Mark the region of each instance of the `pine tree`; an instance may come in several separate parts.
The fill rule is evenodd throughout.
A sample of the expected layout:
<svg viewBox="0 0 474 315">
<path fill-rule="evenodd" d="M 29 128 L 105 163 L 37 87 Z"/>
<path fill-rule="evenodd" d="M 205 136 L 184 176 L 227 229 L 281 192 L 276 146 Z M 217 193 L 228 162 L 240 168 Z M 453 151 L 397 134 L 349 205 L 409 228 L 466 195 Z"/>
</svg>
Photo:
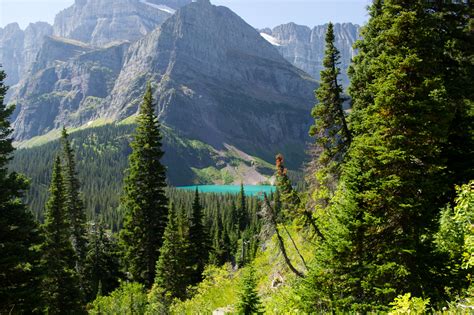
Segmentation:
<svg viewBox="0 0 474 315">
<path fill-rule="evenodd" d="M 76 269 L 81 279 L 81 286 L 84 290 L 84 281 L 82 277 L 84 274 L 84 267 L 87 251 L 87 242 L 86 219 L 84 204 L 80 195 L 80 184 L 77 176 L 75 159 L 73 150 L 70 143 L 68 134 L 65 128 L 63 127 L 61 140 L 62 144 L 64 167 L 64 174 L 63 175 L 65 187 L 65 198 L 66 212 L 69 218 L 71 229 L 71 240 L 76 256 Z"/>
<path fill-rule="evenodd" d="M 137 129 L 131 145 L 133 151 L 129 159 L 129 167 L 124 185 L 124 195 L 122 199 L 122 206 L 126 212 L 123 229 L 121 233 L 121 242 L 124 248 L 124 260 L 133 280 L 141 282 L 148 288 L 152 286 L 155 276 L 155 268 L 159 255 L 159 249 L 162 244 L 168 209 L 167 206 L 168 202 L 164 189 L 166 185 L 166 170 L 160 161 L 163 156 L 160 129 L 160 125 L 154 112 L 151 85 L 148 84 L 144 99 L 137 120 Z"/>
<path fill-rule="evenodd" d="M 319 220 L 327 239 L 319 247 L 314 269 L 309 278 L 304 300 L 312 312 L 319 305 L 335 309 L 366 311 L 387 305 L 399 294 L 410 292 L 415 296 L 430 296 L 432 300 L 441 299 L 442 287 L 433 273 L 433 266 L 436 262 L 432 254 L 432 238 L 438 213 L 446 199 L 446 160 L 442 157 L 443 147 L 447 142 L 453 115 L 449 110 L 446 87 L 437 57 L 432 56 L 441 52 L 433 40 L 431 11 L 426 9 L 425 1 L 388 0 L 374 2 L 371 11 L 371 19 L 363 32 L 365 36 L 359 45 L 362 55 L 354 60 L 350 93 L 354 104 L 350 119 L 353 138 L 342 171 L 338 188 L 327 215 Z"/>
<path fill-rule="evenodd" d="M 306 225 L 311 227 L 320 238 L 324 238 L 317 224 L 316 223 L 312 212 L 306 208 L 305 204 L 302 201 L 297 191 L 293 187 L 287 173 L 288 171 L 284 164 L 284 158 L 280 153 L 276 157 L 276 185 L 278 198 L 276 201 L 277 211 L 271 216 L 275 216 L 275 220 L 279 219 L 283 221 L 286 219 L 294 219 L 301 216 L 305 221 Z"/>
<path fill-rule="evenodd" d="M 93 300 L 96 296 L 105 295 L 112 291 L 119 286 L 120 270 L 118 249 L 112 238 L 106 234 L 104 225 L 100 221 L 93 224 L 91 231 L 88 244 L 88 250 L 85 262 L 84 275 L 87 281 L 86 292 L 86 297 L 88 301 Z"/>
<path fill-rule="evenodd" d="M 27 181 L 17 173 L 8 172 L 8 164 L 14 150 L 10 136 L 12 132 L 8 118 L 13 111 L 15 107 L 5 107 L 4 100 L 7 88 L 4 84 L 5 74 L 0 68 L 0 313 L 31 313 L 40 307 L 41 300 L 38 296 L 40 292 L 39 286 L 41 273 L 39 261 L 40 255 L 37 245 L 42 241 L 39 233 L 38 226 L 33 217 L 22 202 L 23 192 L 28 188 Z"/>
<path fill-rule="evenodd" d="M 239 218 L 240 218 L 238 210 L 234 200 L 232 200 L 230 211 L 230 216 L 228 221 L 227 222 L 227 229 L 230 231 L 234 231 L 234 230 L 239 233 L 236 234 L 239 234 L 240 230 Z"/>
<path fill-rule="evenodd" d="M 219 211 L 215 211 L 211 233 L 212 238 L 212 242 L 209 257 L 209 263 L 216 265 L 221 265 L 225 262 L 224 257 L 224 247 L 222 235 L 223 233 L 223 227 L 221 219 L 219 215 Z"/>
<path fill-rule="evenodd" d="M 362 27 L 360 32 L 363 39 L 355 42 L 354 46 L 358 51 L 357 55 L 353 58 L 353 61 L 349 68 L 350 84 L 348 90 L 351 97 L 351 106 L 353 110 L 348 118 L 351 126 L 358 123 L 359 119 L 359 114 L 370 104 L 374 102 L 374 96 L 370 87 L 374 80 L 375 76 L 375 68 L 373 65 L 377 57 L 380 55 L 382 46 L 376 45 L 374 42 L 381 32 L 381 27 L 377 20 L 380 16 L 382 12 L 382 4 L 383 0 L 374 0 L 372 5 L 369 8 L 369 12 L 370 18 L 367 24 Z M 357 129 L 351 128 L 351 136 L 354 137 L 357 135 Z"/>
<path fill-rule="evenodd" d="M 160 250 L 160 256 L 156 266 L 156 276 L 153 290 L 159 297 L 161 303 L 168 307 L 174 298 L 184 298 L 186 293 L 186 289 L 189 282 L 187 264 L 189 260 L 187 256 L 187 250 L 189 245 L 186 239 L 180 232 L 184 228 L 179 226 L 178 221 L 184 222 L 179 219 L 173 205 L 171 205 L 168 217 L 168 223 L 165 230 L 163 238 L 163 245 Z"/>
<path fill-rule="evenodd" d="M 42 284 L 42 292 L 46 306 L 46 312 L 50 314 L 81 313 L 81 293 L 78 284 L 78 278 L 75 268 L 75 255 L 70 238 L 70 226 L 68 222 L 66 211 L 66 201 L 64 181 L 62 174 L 60 157 L 57 157 L 54 164 L 49 198 L 46 205 L 45 222 L 43 226 L 44 236 L 45 240 L 41 248 L 42 252 L 42 261 L 45 271 L 45 277 Z"/>
<path fill-rule="evenodd" d="M 209 257 L 209 239 L 207 231 L 203 224 L 203 209 L 200 203 L 199 193 L 197 188 L 196 188 L 194 200 L 192 206 L 192 213 L 190 221 L 189 236 L 190 250 L 189 254 L 191 268 L 189 276 L 190 280 L 190 284 L 196 284 L 202 281 L 202 273 Z"/>
<path fill-rule="evenodd" d="M 281 208 L 282 206 L 287 212 L 285 215 L 291 216 L 295 215 L 292 213 L 287 213 L 290 211 L 290 207 L 292 211 L 300 205 L 301 201 L 297 193 L 293 188 L 291 181 L 288 176 L 288 169 L 285 167 L 283 155 L 279 154 L 276 157 L 276 175 L 275 173 L 276 181 L 276 186 L 279 191 L 280 195 Z"/>
<path fill-rule="evenodd" d="M 313 148 L 313 160 L 310 164 L 309 173 L 312 190 L 312 198 L 314 199 L 317 212 L 327 207 L 330 199 L 334 193 L 340 172 L 340 166 L 350 144 L 351 138 L 343 108 L 342 88 L 339 84 L 338 77 L 340 73 L 339 64 L 340 54 L 334 43 L 335 38 L 334 33 L 333 24 L 329 23 L 327 28 L 326 39 L 325 57 L 323 61 L 324 68 L 321 72 L 321 78 L 320 87 L 316 90 L 316 95 L 318 102 L 312 110 L 312 115 L 315 121 L 314 125 L 310 129 L 310 136 L 315 137 L 315 144 Z"/>
<path fill-rule="evenodd" d="M 254 267 L 250 266 L 244 275 L 242 285 L 241 291 L 239 295 L 239 301 L 237 305 L 237 313 L 246 315 L 255 314 L 263 314 L 261 302 L 257 290 L 257 284 L 255 276 L 255 272 Z"/>
<path fill-rule="evenodd" d="M 238 209 L 237 208 L 238 214 L 238 223 L 240 231 L 243 231 L 248 225 L 248 210 L 246 204 L 246 198 L 243 183 L 241 183 L 241 185 L 239 197 L 239 203 L 240 205 Z"/>
<path fill-rule="evenodd" d="M 444 65 L 436 69 L 442 76 L 447 95 L 446 100 L 447 111 L 454 114 L 449 127 L 448 141 L 444 144 L 442 156 L 446 160 L 447 170 L 447 184 L 451 187 L 467 182 L 474 177 L 474 133 L 474 113 L 473 109 L 474 87 L 470 80 L 474 75 L 474 69 L 472 61 L 474 57 L 474 25 L 472 21 L 474 10 L 473 5 L 462 1 L 434 1 L 427 4 L 428 8 L 432 13 L 430 26 L 432 34 L 436 34 L 433 38 L 433 46 L 431 59 L 436 59 L 436 63 Z M 455 192 L 453 188 L 448 195 L 451 202 L 454 198 Z"/>
</svg>

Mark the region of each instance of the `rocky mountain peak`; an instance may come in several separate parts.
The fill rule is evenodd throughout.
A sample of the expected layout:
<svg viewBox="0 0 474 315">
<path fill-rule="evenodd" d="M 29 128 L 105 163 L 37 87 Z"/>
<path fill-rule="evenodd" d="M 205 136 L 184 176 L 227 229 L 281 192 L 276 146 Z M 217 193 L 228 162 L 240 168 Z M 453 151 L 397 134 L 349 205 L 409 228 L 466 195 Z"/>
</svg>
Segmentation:
<svg viewBox="0 0 474 315">
<path fill-rule="evenodd" d="M 317 83 L 306 74 L 286 61 L 273 46 L 262 38 L 258 32 L 227 7 L 215 6 L 205 1 L 191 3 L 178 11 L 157 29 L 131 46 L 125 58 L 125 63 L 112 92 L 101 112 L 114 120 L 120 120 L 136 113 L 147 81 L 152 82 L 155 88 L 160 120 L 185 136 L 222 148 L 226 143 L 255 154 L 255 143 L 259 143 L 262 152 L 271 146 L 281 146 L 283 152 L 289 153 L 283 146 L 293 142 L 303 144 L 307 138 L 307 129 L 310 122 L 309 112 L 314 100 L 313 91 Z"/>
<path fill-rule="evenodd" d="M 312 28 L 294 23 L 288 23 L 276 27 L 272 29 L 267 28 L 260 31 L 263 37 L 273 44 L 284 57 L 290 62 L 319 80 L 320 72 L 323 68 L 323 63 L 325 44 L 325 34 L 327 29 L 327 25 L 316 26 Z M 353 57 L 355 56 L 356 52 L 353 46 L 359 35 L 360 26 L 350 23 L 334 23 L 335 43 L 336 47 L 340 50 L 341 56 L 341 81 L 346 88 L 349 82 L 347 74 L 347 70 Z"/>
<path fill-rule="evenodd" d="M 44 37 L 52 34 L 52 27 L 48 23 L 42 22 L 38 22 L 36 23 L 30 23 L 27 28 L 23 31 L 17 23 L 8 24 L 4 29 L 0 28 L 0 63 L 7 74 L 6 84 L 12 86 L 16 84 L 26 75 L 35 59 L 38 52 L 43 43 Z"/>
<path fill-rule="evenodd" d="M 8 34 L 13 32 L 20 31 L 21 29 L 18 23 L 14 22 L 6 25 L 3 29 L 1 27 L 0 29 L 2 30 L 2 34 Z"/>
<path fill-rule="evenodd" d="M 72 6 L 62 11 L 56 16 L 54 24 L 54 35 L 73 39 L 88 43 L 98 47 L 107 45 L 112 42 L 123 40 L 135 41 L 141 38 L 157 27 L 173 14 L 175 10 L 191 1 L 192 0 L 76 0 Z"/>
</svg>

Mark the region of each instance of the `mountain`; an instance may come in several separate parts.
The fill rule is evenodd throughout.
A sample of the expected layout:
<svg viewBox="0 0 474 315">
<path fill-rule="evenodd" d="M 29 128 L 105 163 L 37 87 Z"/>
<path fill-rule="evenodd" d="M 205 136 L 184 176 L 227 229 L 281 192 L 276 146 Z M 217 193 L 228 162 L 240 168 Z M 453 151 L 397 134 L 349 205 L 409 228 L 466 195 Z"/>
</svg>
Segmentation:
<svg viewBox="0 0 474 315">
<path fill-rule="evenodd" d="M 24 31 L 20 29 L 19 25 L 15 23 L 8 24 L 5 28 L 0 28 L 0 63 L 8 75 L 5 83 L 9 86 L 17 84 L 21 78 L 25 77 L 33 62 L 35 61 L 36 55 L 42 46 L 44 37 L 52 34 L 52 27 L 48 23 L 42 22 L 35 23 L 31 23 Z"/>
<path fill-rule="evenodd" d="M 45 133 L 60 126 L 67 125 L 81 125 L 97 117 L 97 107 L 109 94 L 121 70 L 124 55 L 129 43 L 116 44 L 105 48 L 95 49 L 83 43 L 69 39 L 50 37 L 46 37 L 35 62 L 32 66 L 30 75 L 17 86 L 11 100 L 17 105 L 12 117 L 16 140 L 22 140 Z"/>
<path fill-rule="evenodd" d="M 72 6 L 62 11 L 56 16 L 53 28 L 55 36 L 68 38 L 78 40 L 96 46 L 102 46 L 117 41 L 135 41 L 147 34 L 161 24 L 174 13 L 176 9 L 191 2 L 191 0 L 76 0 Z"/>
<path fill-rule="evenodd" d="M 186 137 L 192 137 L 221 149 L 225 143 L 234 145 L 248 153 L 259 155 L 269 149 L 277 150 L 297 144 L 302 145 L 307 138 L 308 116 L 313 100 L 313 91 L 316 84 L 307 74 L 291 65 L 249 25 L 229 9 L 212 5 L 204 0 L 189 4 L 181 9 L 159 28 L 131 46 L 125 58 L 126 62 L 103 111 L 104 115 L 118 121 L 137 112 L 137 101 L 143 93 L 146 80 L 156 82 L 156 94 L 159 111 L 162 121 L 178 130 Z M 272 154 L 264 156 L 269 159 Z"/>
<path fill-rule="evenodd" d="M 230 182 L 241 180 L 240 175 L 247 174 L 249 183 L 265 182 L 272 171 L 262 171 L 257 162 L 263 160 L 272 163 L 276 153 L 281 152 L 287 156 L 290 167 L 297 168 L 303 162 L 308 128 L 311 122 L 310 110 L 314 101 L 313 91 L 317 85 L 315 80 L 283 58 L 275 47 L 262 38 L 258 32 L 229 9 L 211 5 L 209 1 L 201 0 L 183 6 L 159 27 L 133 43 L 112 41 L 101 48 L 92 43 L 52 36 L 46 38 L 29 75 L 17 85 L 12 100 L 17 106 L 13 119 L 15 141 L 24 141 L 36 137 L 48 137 L 64 125 L 82 129 L 103 124 L 130 120 L 137 112 L 147 80 L 153 83 L 160 120 L 174 136 L 165 140 L 165 146 L 176 148 L 183 143 L 190 143 L 191 150 L 206 147 L 204 151 L 209 157 L 198 163 L 192 160 L 193 154 L 187 154 L 183 165 L 198 181 L 215 182 L 222 174 L 233 174 Z M 191 176 L 186 183 L 195 181 Z M 184 183 L 180 180 L 172 184 Z"/>
<path fill-rule="evenodd" d="M 308 73 L 319 81 L 320 76 L 320 72 L 323 68 L 323 63 L 325 44 L 325 37 L 327 29 L 327 25 L 316 26 L 312 29 L 306 26 L 298 25 L 294 23 L 288 23 L 271 29 L 267 28 L 259 31 L 262 36 L 279 50 L 279 51 L 289 62 Z M 360 26 L 350 23 L 334 23 L 335 43 L 336 47 L 340 50 L 341 56 L 340 62 L 341 72 L 341 81 L 344 87 L 348 87 L 349 79 L 347 75 L 347 70 L 353 57 L 356 53 L 352 46 L 357 39 L 360 30 Z"/>
</svg>

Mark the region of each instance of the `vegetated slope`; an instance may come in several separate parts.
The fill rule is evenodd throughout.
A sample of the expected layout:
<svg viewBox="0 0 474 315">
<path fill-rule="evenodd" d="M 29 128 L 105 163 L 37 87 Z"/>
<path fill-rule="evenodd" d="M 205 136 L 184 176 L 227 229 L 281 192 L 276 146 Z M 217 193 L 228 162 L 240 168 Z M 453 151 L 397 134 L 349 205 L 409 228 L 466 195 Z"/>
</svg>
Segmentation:
<svg viewBox="0 0 474 315">
<path fill-rule="evenodd" d="M 129 145 L 135 128 L 134 124 L 107 124 L 102 126 L 89 128 L 71 133 L 72 146 L 77 153 L 77 166 L 87 209 L 90 216 L 101 213 L 110 216 L 120 216 L 116 213 L 120 196 L 124 172 L 128 165 L 128 156 L 131 151 Z M 212 183 L 231 184 L 238 184 L 242 182 L 250 184 L 256 184 L 270 181 L 273 174 L 273 166 L 259 159 L 246 155 L 234 148 L 230 147 L 220 151 L 198 140 L 191 140 L 183 137 L 167 127 L 163 127 L 165 155 L 163 159 L 164 163 L 167 167 L 168 180 L 171 185 L 208 184 Z M 11 168 L 26 175 L 31 181 L 31 186 L 27 193 L 26 200 L 36 215 L 41 215 L 47 196 L 48 184 L 50 180 L 52 163 L 60 148 L 59 140 L 53 140 L 33 147 L 20 149 L 15 152 L 15 157 L 11 164 Z M 42 139 L 34 139 L 33 143 L 39 143 Z"/>
<path fill-rule="evenodd" d="M 295 285 L 297 278 L 288 268 L 279 249 L 277 240 L 274 238 L 264 239 L 258 250 L 253 264 L 258 284 L 257 289 L 263 304 L 265 314 L 293 314 L 298 313 L 298 301 L 299 297 L 295 295 Z M 238 269 L 233 268 L 230 263 L 220 267 L 209 266 L 205 273 L 206 279 L 197 286 L 196 293 L 191 299 L 183 301 L 176 301 L 170 310 L 171 314 L 182 314 L 211 313 L 218 310 L 229 312 L 235 311 L 239 301 L 242 279 L 246 267 Z M 287 249 L 287 254 L 296 266 L 300 269 L 305 270 L 301 257 L 305 259 L 306 264 L 310 264 L 315 247 L 311 240 L 309 235 L 305 235 L 297 226 L 287 226 L 288 234 L 283 234 L 284 243 L 288 245 Z M 294 244 L 298 249 L 298 253 L 294 247 L 289 244 Z"/>
</svg>

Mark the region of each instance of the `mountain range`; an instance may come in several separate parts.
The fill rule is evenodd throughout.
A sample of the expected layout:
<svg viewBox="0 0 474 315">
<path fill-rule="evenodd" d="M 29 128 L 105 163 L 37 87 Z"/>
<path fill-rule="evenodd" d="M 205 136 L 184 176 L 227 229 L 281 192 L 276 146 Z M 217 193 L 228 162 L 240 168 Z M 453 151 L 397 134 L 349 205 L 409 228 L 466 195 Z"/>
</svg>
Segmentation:
<svg viewBox="0 0 474 315">
<path fill-rule="evenodd" d="M 15 139 L 19 147 L 26 147 L 55 138 L 62 126 L 77 129 L 86 129 L 103 125 L 108 128 L 133 122 L 147 82 L 151 82 L 154 89 L 158 115 L 166 130 L 165 145 L 178 153 L 183 144 L 193 143 L 192 147 L 205 148 L 206 162 L 193 160 L 192 153 L 183 163 L 193 176 L 186 180 L 181 178 L 172 183 L 177 185 L 195 182 L 221 182 L 224 174 L 231 174 L 230 182 L 260 183 L 268 180 L 274 155 L 279 152 L 287 156 L 291 167 L 298 168 L 304 160 L 308 128 L 311 123 L 310 111 L 315 102 L 314 95 L 324 49 L 325 25 L 311 29 L 291 23 L 272 29 L 256 30 L 226 7 L 213 5 L 207 0 L 77 0 L 75 4 L 59 13 L 53 26 L 43 23 L 30 24 L 23 32 L 15 23 L 0 29 L 0 61 L 8 75 L 7 84 L 12 87 L 8 95 L 8 101 L 17 105 L 12 119 Z M 336 43 L 341 50 L 341 67 L 345 71 L 354 52 L 351 48 L 359 28 L 351 24 L 336 24 Z"/>
<path fill-rule="evenodd" d="M 272 29 L 268 28 L 260 30 L 262 36 L 274 45 L 282 55 L 286 59 L 299 68 L 305 71 L 316 79 L 320 80 L 320 72 L 323 68 L 323 62 L 325 46 L 325 38 L 327 29 L 327 25 L 316 26 L 312 29 L 306 26 L 298 25 L 294 23 L 283 24 Z M 334 26 L 335 44 L 340 52 L 341 83 L 347 88 L 349 81 L 347 73 L 350 63 L 357 51 L 352 46 L 358 38 L 360 27 L 351 23 L 336 23 Z"/>
</svg>

